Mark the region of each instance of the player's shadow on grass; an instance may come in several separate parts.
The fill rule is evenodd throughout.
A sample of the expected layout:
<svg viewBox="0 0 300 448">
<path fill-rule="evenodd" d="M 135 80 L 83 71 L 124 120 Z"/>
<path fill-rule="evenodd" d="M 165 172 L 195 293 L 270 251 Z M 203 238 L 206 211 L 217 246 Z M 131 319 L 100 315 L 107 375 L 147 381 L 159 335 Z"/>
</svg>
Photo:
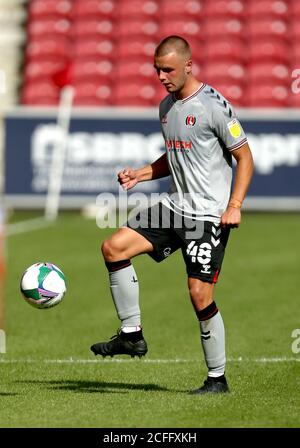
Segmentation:
<svg viewBox="0 0 300 448">
<path fill-rule="evenodd" d="M 14 396 L 18 395 L 17 393 L 5 392 L 0 392 L 0 397 L 10 396 Z"/>
<path fill-rule="evenodd" d="M 18 381 L 21 382 L 28 383 L 41 384 L 45 385 L 51 389 L 58 390 L 71 391 L 77 393 L 126 393 L 135 390 L 140 391 L 151 392 L 155 391 L 160 392 L 164 391 L 167 392 L 172 392 L 168 389 L 154 384 L 138 384 L 115 382 L 92 381 L 78 380 L 68 380 L 56 381 Z"/>
</svg>

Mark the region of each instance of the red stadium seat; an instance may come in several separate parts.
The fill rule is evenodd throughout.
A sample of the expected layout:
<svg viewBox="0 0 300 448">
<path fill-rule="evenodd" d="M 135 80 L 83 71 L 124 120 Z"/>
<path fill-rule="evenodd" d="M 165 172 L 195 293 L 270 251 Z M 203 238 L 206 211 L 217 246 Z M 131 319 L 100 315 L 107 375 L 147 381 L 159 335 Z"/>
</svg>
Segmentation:
<svg viewBox="0 0 300 448">
<path fill-rule="evenodd" d="M 59 98 L 53 98 L 49 96 L 45 96 L 45 95 L 38 96 L 34 94 L 34 96 L 32 97 L 25 97 L 21 104 L 33 107 L 51 107 L 58 106 L 59 100 Z"/>
<path fill-rule="evenodd" d="M 83 19 L 85 20 L 90 19 L 96 19 L 94 18 L 103 19 L 107 18 L 111 19 L 114 18 L 117 8 L 117 3 L 111 0 L 78 0 L 74 2 L 72 11 L 74 20 L 78 20 Z"/>
<path fill-rule="evenodd" d="M 239 62 L 243 62 L 247 56 L 247 47 L 245 43 L 242 39 L 234 37 L 225 37 L 221 39 L 213 39 L 208 40 L 205 46 L 205 60 L 209 62 L 212 61 L 224 61 L 232 62 L 236 61 Z"/>
<path fill-rule="evenodd" d="M 220 39 L 224 37 L 229 38 L 227 37 L 232 37 L 243 38 L 245 33 L 244 28 L 243 22 L 241 20 L 233 18 L 232 19 L 222 18 L 215 19 L 211 18 L 204 20 L 203 25 L 203 31 L 201 30 L 206 38 L 209 39 L 213 38 Z"/>
<path fill-rule="evenodd" d="M 74 83 L 75 92 L 74 105 L 90 106 L 111 105 L 112 103 L 112 86 L 108 83 L 103 80 L 98 82 L 94 81 L 85 81 Z"/>
<path fill-rule="evenodd" d="M 102 20 L 93 19 L 83 20 L 74 21 L 72 28 L 72 34 L 75 39 L 80 39 L 89 38 L 98 39 L 102 38 L 109 39 L 114 39 L 116 35 L 117 31 L 116 26 L 114 21 L 106 18 Z"/>
<path fill-rule="evenodd" d="M 198 63 L 196 59 L 193 59 L 192 69 L 193 75 L 197 78 L 201 80 L 204 75 L 205 69 L 204 70 L 205 65 L 200 63 Z"/>
<path fill-rule="evenodd" d="M 50 19 L 44 20 L 34 20 L 28 23 L 27 30 L 28 35 L 29 39 L 36 37 L 55 36 L 63 35 L 64 36 L 69 36 L 71 28 L 71 22 L 66 19 Z"/>
<path fill-rule="evenodd" d="M 270 62 L 258 62 L 260 63 L 249 64 L 247 68 L 247 77 L 250 82 L 262 81 L 271 83 L 275 84 L 279 82 L 282 84 L 290 84 L 291 78 L 291 74 L 290 67 L 287 65 Z"/>
<path fill-rule="evenodd" d="M 192 51 L 192 60 L 198 64 L 203 64 L 206 58 L 206 48 L 207 42 L 203 41 L 201 37 L 195 36 L 186 36 Z"/>
<path fill-rule="evenodd" d="M 209 84 L 214 84 L 222 82 L 230 83 L 231 82 L 241 82 L 245 79 L 246 75 L 246 70 L 244 65 L 238 63 L 216 62 L 215 63 L 211 62 L 206 64 L 203 71 L 203 80 Z"/>
<path fill-rule="evenodd" d="M 133 36 L 134 37 L 123 38 L 119 40 L 116 44 L 115 51 L 115 55 L 117 59 L 127 58 L 131 58 L 135 57 L 140 58 L 144 57 L 145 60 L 153 60 L 153 56 L 155 48 L 157 44 L 155 37 L 141 36 L 137 37 Z"/>
<path fill-rule="evenodd" d="M 198 0 L 188 0 L 184 1 L 180 0 L 160 0 L 160 10 L 161 16 L 165 19 L 170 20 L 182 19 L 182 18 L 190 20 L 201 20 L 201 16 L 203 9 L 203 2 Z"/>
<path fill-rule="evenodd" d="M 114 100 L 114 105 L 120 107 L 126 107 L 143 108 L 154 107 L 153 101 L 148 100 L 144 98 L 136 97 L 129 98 L 129 97 L 124 98 L 122 97 L 116 96 Z"/>
<path fill-rule="evenodd" d="M 141 83 L 141 82 L 130 81 L 128 82 L 120 82 L 116 84 L 114 91 L 114 105 L 146 106 L 150 106 L 155 105 L 156 89 L 152 84 Z"/>
<path fill-rule="evenodd" d="M 209 1 L 204 4 L 203 15 L 206 17 L 215 19 L 219 17 L 225 17 L 230 19 L 235 18 L 242 19 L 245 13 L 246 5 L 242 0 L 216 0 L 212 1 Z"/>
<path fill-rule="evenodd" d="M 106 100 L 93 95 L 89 96 L 83 96 L 77 95 L 79 96 L 75 96 L 73 103 L 74 107 L 109 107 L 114 105 L 109 101 L 111 100 Z"/>
<path fill-rule="evenodd" d="M 299 43 L 300 35 L 300 25 L 299 27 L 300 16 L 296 17 L 291 17 L 291 18 L 288 29 L 288 37 L 290 41 L 293 44 L 297 44 L 298 41 Z"/>
<path fill-rule="evenodd" d="M 74 58 L 90 57 L 94 56 L 95 58 L 104 57 L 111 59 L 115 57 L 114 54 L 114 50 L 115 46 L 114 42 L 110 39 L 98 39 L 89 38 L 85 39 L 78 39 L 74 41 Z"/>
<path fill-rule="evenodd" d="M 288 63 L 290 56 L 291 51 L 290 46 L 287 42 L 277 38 L 271 39 L 267 37 L 264 39 L 254 39 L 249 42 L 248 49 L 247 57 L 250 62 L 269 61 L 279 62 L 284 63 Z"/>
<path fill-rule="evenodd" d="M 116 14 L 120 20 L 125 20 L 134 18 L 138 17 L 139 18 L 143 18 L 147 20 L 151 19 L 158 20 L 161 13 L 160 2 L 155 1 L 151 0 L 119 0 L 117 9 Z"/>
<path fill-rule="evenodd" d="M 245 90 L 245 102 L 247 107 L 269 107 L 273 108 L 278 107 L 289 107 L 289 91 L 287 87 L 283 85 L 271 85 L 268 83 L 261 83 L 263 84 L 254 83 L 247 86 Z"/>
<path fill-rule="evenodd" d="M 289 107 L 294 108 L 300 109 L 300 92 L 297 93 L 289 92 Z M 299 89 L 299 84 L 298 87 Z"/>
<path fill-rule="evenodd" d="M 290 16 L 295 18 L 295 19 L 300 17 L 300 5 L 299 0 L 290 0 Z"/>
<path fill-rule="evenodd" d="M 162 19 L 160 25 L 159 30 L 159 34 L 160 38 L 164 38 L 169 35 L 180 35 L 188 40 L 192 37 L 196 38 L 203 39 L 202 32 L 202 26 L 200 22 L 194 19 L 186 20 L 185 18 L 175 19 L 171 21 L 167 17 L 166 19 Z"/>
<path fill-rule="evenodd" d="M 153 62 L 154 51 L 160 39 L 157 39 L 156 36 L 151 37 L 145 36 L 135 36 L 131 37 L 125 37 L 116 42 L 116 45 L 114 49 L 114 55 L 116 59 L 127 59 L 138 58 L 138 60 L 143 60 Z M 193 59 L 198 62 L 202 62 L 205 56 L 204 50 L 204 46 L 201 40 L 197 39 L 198 38 L 189 37 L 189 43 L 191 46 L 193 54 Z"/>
<path fill-rule="evenodd" d="M 21 100 L 22 104 L 29 105 L 56 105 L 59 100 L 59 90 L 53 83 L 45 81 L 39 81 L 41 82 L 33 81 L 35 82 L 24 83 L 21 94 Z"/>
<path fill-rule="evenodd" d="M 97 82 L 101 79 L 109 79 L 113 72 L 114 68 L 111 60 L 101 58 L 97 59 L 93 58 L 78 58 L 73 61 L 72 66 L 71 73 L 71 77 L 74 82 L 79 82 L 79 80 L 96 80 Z"/>
<path fill-rule="evenodd" d="M 28 62 L 25 66 L 24 77 L 26 81 L 31 81 L 35 80 L 40 81 L 51 79 L 54 74 L 58 72 L 64 68 L 64 62 L 50 58 L 48 61 L 47 59 Z"/>
<path fill-rule="evenodd" d="M 300 43 L 298 42 L 293 42 L 293 45 L 291 46 L 290 53 L 290 62 L 291 66 L 300 67 Z"/>
<path fill-rule="evenodd" d="M 288 28 L 287 22 L 283 20 L 279 19 L 259 18 L 257 19 L 251 19 L 247 21 L 247 25 L 244 31 L 248 34 L 248 38 L 252 39 L 265 38 L 274 38 L 276 37 L 282 40 L 287 40 L 288 38 L 287 34 Z"/>
<path fill-rule="evenodd" d="M 141 18 L 141 20 L 128 20 L 119 22 L 117 28 L 117 32 L 120 40 L 121 39 L 132 36 L 141 36 L 156 37 L 159 30 L 159 25 L 157 21 L 147 19 L 145 20 Z"/>
<path fill-rule="evenodd" d="M 247 19 L 252 18 L 259 18 L 266 17 L 275 19 L 276 18 L 288 20 L 289 16 L 289 5 L 287 1 L 281 0 L 261 0 L 259 1 L 255 0 L 251 0 L 247 2 Z"/>
<path fill-rule="evenodd" d="M 72 1 L 68 0 L 31 0 L 28 4 L 28 9 L 29 21 L 39 19 L 54 18 L 58 19 L 59 18 L 70 18 L 72 9 Z"/>
<path fill-rule="evenodd" d="M 149 60 L 148 62 L 142 61 L 140 62 L 136 60 L 130 61 L 129 59 L 123 62 L 118 62 L 115 67 L 114 71 L 114 75 L 116 78 L 116 83 L 120 80 L 125 80 L 126 78 L 137 79 L 143 79 L 147 82 L 154 80 L 156 76 L 156 73 L 152 63 Z"/>
<path fill-rule="evenodd" d="M 45 37 L 41 36 L 41 37 L 30 39 L 26 48 L 26 60 L 34 60 L 49 59 L 51 58 L 63 60 L 70 57 L 72 54 L 72 48 L 69 39 L 65 36 L 59 36 Z"/>
</svg>

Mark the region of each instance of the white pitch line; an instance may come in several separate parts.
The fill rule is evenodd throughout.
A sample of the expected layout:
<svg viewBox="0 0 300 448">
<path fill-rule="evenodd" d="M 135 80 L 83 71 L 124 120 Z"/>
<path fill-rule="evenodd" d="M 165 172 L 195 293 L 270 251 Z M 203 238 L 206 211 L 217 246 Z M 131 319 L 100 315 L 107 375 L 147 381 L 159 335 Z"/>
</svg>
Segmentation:
<svg viewBox="0 0 300 448">
<path fill-rule="evenodd" d="M 40 218 L 36 218 L 18 222 L 9 224 L 6 226 L 6 230 L 5 232 L 6 236 L 12 236 L 12 235 L 24 233 L 46 227 L 51 225 L 53 223 L 48 221 L 43 217 L 38 217 Z"/>
<path fill-rule="evenodd" d="M 71 358 L 67 359 L 46 359 L 42 360 L 34 359 L 2 359 L 0 356 L 0 363 L 9 364 L 20 363 L 29 364 L 34 363 L 57 364 L 96 364 L 100 363 L 104 364 L 107 363 L 129 363 L 134 361 L 131 359 L 123 359 L 109 358 L 103 359 L 99 357 L 98 359 L 75 359 Z M 257 358 L 239 357 L 237 358 L 228 358 L 226 362 L 235 362 L 266 363 L 291 362 L 300 362 L 300 358 L 294 357 L 267 357 Z M 199 359 L 182 359 L 143 359 L 138 361 L 144 363 L 159 364 L 189 363 L 195 363 L 199 362 Z"/>
</svg>

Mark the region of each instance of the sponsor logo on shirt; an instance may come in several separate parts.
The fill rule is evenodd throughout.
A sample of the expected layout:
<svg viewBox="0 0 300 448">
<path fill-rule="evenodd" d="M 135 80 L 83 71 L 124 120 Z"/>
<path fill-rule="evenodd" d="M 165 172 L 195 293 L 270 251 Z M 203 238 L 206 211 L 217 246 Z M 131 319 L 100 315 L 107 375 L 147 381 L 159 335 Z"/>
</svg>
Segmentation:
<svg viewBox="0 0 300 448">
<path fill-rule="evenodd" d="M 236 138 L 240 137 L 241 133 L 241 127 L 239 123 L 235 118 L 234 120 L 230 121 L 227 125 L 227 126 L 232 137 Z"/>
<path fill-rule="evenodd" d="M 196 121 L 196 117 L 193 115 L 188 115 L 186 118 L 185 122 L 186 126 L 191 127 L 193 127 L 195 125 Z"/>
<path fill-rule="evenodd" d="M 176 140 L 166 139 L 165 144 L 166 142 L 166 148 L 171 151 L 172 150 L 176 150 L 180 151 L 185 150 L 183 151 L 188 151 L 192 149 L 192 142 L 190 141 L 186 141 Z"/>
</svg>

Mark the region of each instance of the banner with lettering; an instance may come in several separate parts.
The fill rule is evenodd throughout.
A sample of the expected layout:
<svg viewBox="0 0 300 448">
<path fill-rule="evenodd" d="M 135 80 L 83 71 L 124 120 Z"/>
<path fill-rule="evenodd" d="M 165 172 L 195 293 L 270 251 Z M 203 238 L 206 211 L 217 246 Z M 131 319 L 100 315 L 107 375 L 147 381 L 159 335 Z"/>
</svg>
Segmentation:
<svg viewBox="0 0 300 448">
<path fill-rule="evenodd" d="M 161 133 L 159 121 L 155 113 L 151 114 L 120 114 L 116 112 L 108 114 L 101 113 L 81 114 L 77 113 L 72 117 L 70 130 L 67 140 L 67 147 L 62 186 L 62 194 L 63 204 L 74 204 L 79 206 L 105 192 L 117 193 L 119 189 L 117 174 L 122 168 L 142 166 L 157 159 L 163 153 L 165 145 Z M 12 203 L 16 206 L 40 204 L 47 191 L 50 168 L 51 154 L 61 135 L 61 131 L 55 124 L 55 114 L 31 113 L 24 109 L 7 115 L 5 121 L 5 191 L 7 204 Z M 300 198 L 300 128 L 298 119 L 275 118 L 250 118 L 246 116 L 239 117 L 246 132 L 255 162 L 255 172 L 248 196 L 252 198 Z M 168 178 L 139 184 L 134 191 L 149 193 L 166 191 L 168 187 Z"/>
</svg>

